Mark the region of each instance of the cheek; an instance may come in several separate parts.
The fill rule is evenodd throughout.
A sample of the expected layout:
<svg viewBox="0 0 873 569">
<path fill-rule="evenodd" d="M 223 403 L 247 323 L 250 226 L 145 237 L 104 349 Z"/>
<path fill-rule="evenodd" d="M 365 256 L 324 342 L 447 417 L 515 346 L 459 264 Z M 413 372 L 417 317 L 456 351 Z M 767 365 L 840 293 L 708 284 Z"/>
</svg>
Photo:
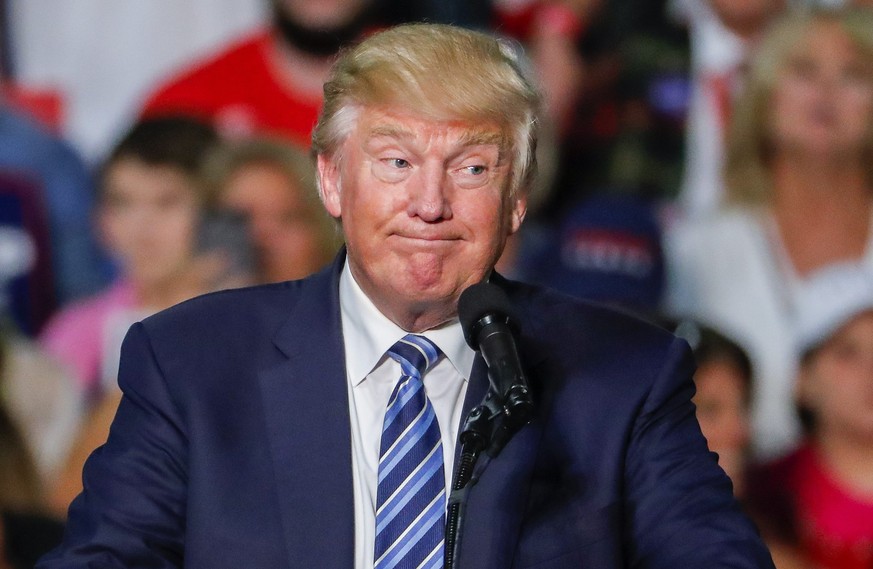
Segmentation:
<svg viewBox="0 0 873 569">
<path fill-rule="evenodd" d="M 778 139 L 783 135 L 793 130 L 797 122 L 797 117 L 801 115 L 805 102 L 806 97 L 796 89 L 792 89 L 784 87 L 773 92 L 770 102 L 770 125 L 773 136 Z"/>
<path fill-rule="evenodd" d="M 194 249 L 198 224 L 198 217 L 196 211 L 192 209 L 181 209 L 165 213 L 162 222 L 155 227 L 155 233 L 161 236 L 161 240 L 166 250 L 175 250 L 181 253 L 190 253 Z"/>
<path fill-rule="evenodd" d="M 861 133 L 866 133 L 870 126 L 873 110 L 873 90 L 866 88 L 858 88 L 854 89 L 849 89 L 843 98 L 843 103 L 839 108 L 844 109 L 849 120 L 849 125 Z"/>
<path fill-rule="evenodd" d="M 138 241 L 137 236 L 140 231 L 136 217 L 119 212 L 103 212 L 100 217 L 99 224 L 102 238 L 106 247 L 115 253 L 128 254 Z"/>
<path fill-rule="evenodd" d="M 832 408 L 842 406 L 857 396 L 850 387 L 853 381 L 853 367 L 850 363 L 831 358 L 823 357 L 814 370 L 813 374 L 809 379 L 803 392 L 805 401 L 812 409 L 819 412 Z"/>
</svg>

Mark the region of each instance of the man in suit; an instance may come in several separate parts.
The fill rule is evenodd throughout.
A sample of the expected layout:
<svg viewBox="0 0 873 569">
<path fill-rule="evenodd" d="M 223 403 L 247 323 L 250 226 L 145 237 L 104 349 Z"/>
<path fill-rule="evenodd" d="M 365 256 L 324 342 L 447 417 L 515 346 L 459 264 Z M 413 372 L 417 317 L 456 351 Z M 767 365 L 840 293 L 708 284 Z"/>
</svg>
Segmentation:
<svg viewBox="0 0 873 569">
<path fill-rule="evenodd" d="M 476 569 L 609 567 L 772 567 L 768 552 L 732 498 L 730 483 L 707 450 L 693 414 L 690 352 L 684 343 L 644 323 L 551 292 L 503 279 L 492 270 L 508 236 L 520 227 L 534 170 L 538 98 L 511 49 L 489 36 L 450 27 L 424 24 L 398 27 L 373 36 L 340 58 L 325 86 L 325 106 L 313 136 L 322 199 L 328 212 L 341 223 L 347 247 L 332 266 L 305 280 L 212 294 L 180 305 L 133 326 L 124 344 L 119 384 L 125 393 L 108 440 L 84 468 L 84 492 L 72 503 L 65 544 L 37 566 L 42 569 L 85 567 L 264 567 L 323 568 L 442 567 L 446 496 L 462 417 L 485 395 L 489 384 L 484 360 L 465 344 L 457 315 L 458 296 L 470 285 L 488 279 L 506 292 L 520 328 L 519 349 L 535 405 L 532 418 L 486 466 L 469 492 L 457 567 Z"/>
</svg>

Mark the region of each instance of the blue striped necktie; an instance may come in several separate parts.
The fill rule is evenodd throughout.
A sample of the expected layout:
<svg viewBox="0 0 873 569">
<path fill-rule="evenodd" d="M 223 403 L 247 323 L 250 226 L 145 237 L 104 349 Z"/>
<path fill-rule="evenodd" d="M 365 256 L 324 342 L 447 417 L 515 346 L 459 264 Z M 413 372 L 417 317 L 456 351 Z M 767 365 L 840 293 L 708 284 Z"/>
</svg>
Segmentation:
<svg viewBox="0 0 873 569">
<path fill-rule="evenodd" d="M 443 547 L 445 527 L 445 484 L 442 447 L 439 426 L 432 406 L 426 395 L 422 377 L 436 362 L 443 353 L 426 337 L 409 334 L 392 346 L 386 353 L 401 364 L 402 374 L 389 401 L 384 419 L 380 451 L 377 498 L 375 551 L 375 569 L 437 569 L 443 567 Z"/>
</svg>

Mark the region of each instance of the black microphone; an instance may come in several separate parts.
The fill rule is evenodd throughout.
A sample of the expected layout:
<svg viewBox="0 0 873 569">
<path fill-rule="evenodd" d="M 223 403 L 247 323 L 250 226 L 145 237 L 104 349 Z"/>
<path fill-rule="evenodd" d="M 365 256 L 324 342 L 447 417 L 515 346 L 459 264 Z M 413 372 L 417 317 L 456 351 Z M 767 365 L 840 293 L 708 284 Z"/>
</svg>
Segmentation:
<svg viewBox="0 0 873 569">
<path fill-rule="evenodd" d="M 458 312 L 465 339 L 469 346 L 481 353 L 487 365 L 490 388 L 483 402 L 468 415 L 460 435 L 461 453 L 449 499 L 445 540 L 446 555 L 445 568 L 454 568 L 459 554 L 461 530 L 465 516 L 468 487 L 473 484 L 489 461 L 477 462 L 483 449 L 490 458 L 495 458 L 518 429 L 529 421 L 532 414 L 533 405 L 516 347 L 513 326 L 511 302 L 501 288 L 484 281 L 469 287 L 459 297 Z"/>
<path fill-rule="evenodd" d="M 496 285 L 482 281 L 469 287 L 459 297 L 458 312 L 465 338 L 470 347 L 481 352 L 488 367 L 488 374 L 492 395 L 497 398 L 508 427 L 513 430 L 528 422 L 533 408 L 533 404 L 516 346 L 512 304 L 504 291 Z"/>
</svg>

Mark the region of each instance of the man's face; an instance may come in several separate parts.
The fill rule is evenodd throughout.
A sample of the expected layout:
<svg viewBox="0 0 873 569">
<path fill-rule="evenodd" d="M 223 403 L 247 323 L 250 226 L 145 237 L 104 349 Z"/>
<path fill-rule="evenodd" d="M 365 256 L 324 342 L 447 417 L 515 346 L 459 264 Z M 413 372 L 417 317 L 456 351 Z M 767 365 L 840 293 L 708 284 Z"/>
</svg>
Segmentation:
<svg viewBox="0 0 873 569">
<path fill-rule="evenodd" d="M 480 281 L 491 271 L 504 246 L 506 238 L 520 227 L 525 211 L 525 200 L 509 198 L 508 185 L 511 164 L 510 145 L 496 125 L 485 123 L 446 122 L 420 119 L 410 114 L 363 107 L 356 124 L 340 150 L 340 162 L 320 155 L 318 167 L 328 213 L 342 220 L 351 270 L 362 289 L 383 313 L 408 331 L 419 331 L 441 324 L 455 316 L 458 295 L 468 286 Z"/>
</svg>

